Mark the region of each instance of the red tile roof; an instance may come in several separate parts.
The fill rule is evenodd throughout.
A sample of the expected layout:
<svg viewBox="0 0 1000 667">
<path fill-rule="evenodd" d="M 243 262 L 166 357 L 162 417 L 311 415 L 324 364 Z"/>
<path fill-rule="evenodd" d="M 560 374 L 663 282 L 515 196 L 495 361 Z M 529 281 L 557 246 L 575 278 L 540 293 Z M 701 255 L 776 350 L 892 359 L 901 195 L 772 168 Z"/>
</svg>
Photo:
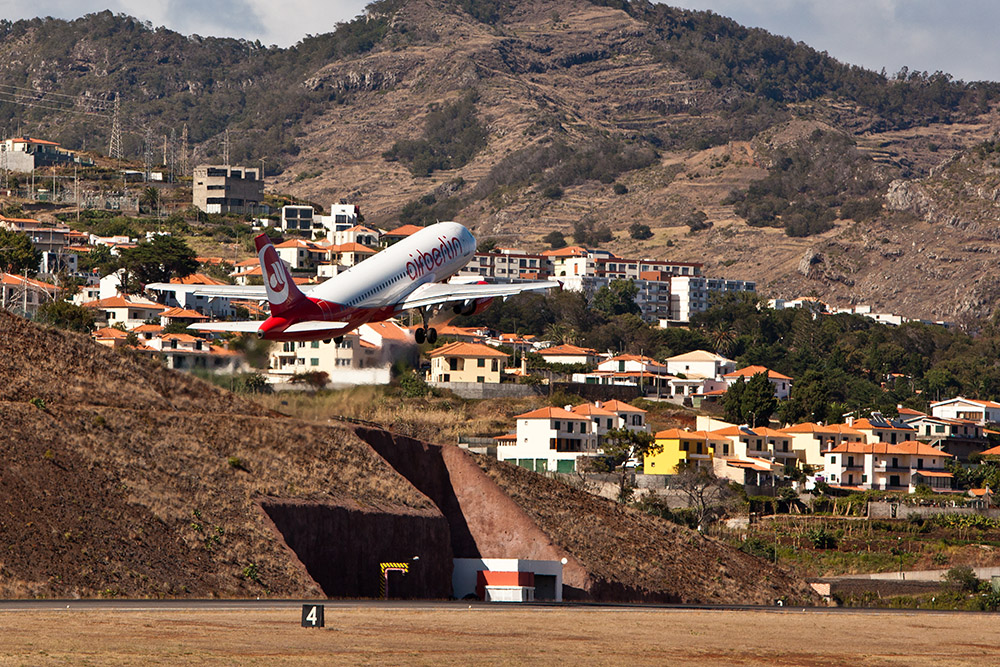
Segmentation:
<svg viewBox="0 0 1000 667">
<path fill-rule="evenodd" d="M 602 403 L 602 407 L 613 412 L 633 412 L 646 413 L 646 411 L 623 402 L 615 399 Z"/>
<path fill-rule="evenodd" d="M 424 228 L 422 227 L 410 224 L 407 224 L 386 232 L 384 236 L 399 236 L 399 237 L 412 235 L 414 233 Z"/>
<path fill-rule="evenodd" d="M 539 354 L 545 356 L 575 356 L 588 355 L 593 356 L 597 355 L 597 351 L 593 349 L 580 347 L 568 344 L 564 344 L 539 350 Z"/>
<path fill-rule="evenodd" d="M 740 377 L 749 378 L 760 373 L 766 373 L 769 379 L 792 380 L 792 378 L 762 366 L 756 365 L 752 365 L 726 374 L 722 377 L 731 378 L 736 378 Z"/>
<path fill-rule="evenodd" d="M 548 407 L 539 409 L 526 413 L 515 416 L 515 419 L 559 419 L 590 422 L 590 420 L 585 417 L 569 412 L 563 408 L 553 407 Z"/>
<path fill-rule="evenodd" d="M 443 346 L 431 351 L 428 356 L 432 358 L 445 356 L 478 358 L 482 357 L 491 358 L 501 358 L 506 359 L 508 355 L 488 346 L 476 343 L 460 342 L 454 342 Z"/>
<path fill-rule="evenodd" d="M 224 281 L 214 278 L 203 273 L 194 273 L 180 278 L 175 277 L 170 279 L 170 283 L 174 284 L 195 285 L 224 285 L 229 284 Z"/>
</svg>

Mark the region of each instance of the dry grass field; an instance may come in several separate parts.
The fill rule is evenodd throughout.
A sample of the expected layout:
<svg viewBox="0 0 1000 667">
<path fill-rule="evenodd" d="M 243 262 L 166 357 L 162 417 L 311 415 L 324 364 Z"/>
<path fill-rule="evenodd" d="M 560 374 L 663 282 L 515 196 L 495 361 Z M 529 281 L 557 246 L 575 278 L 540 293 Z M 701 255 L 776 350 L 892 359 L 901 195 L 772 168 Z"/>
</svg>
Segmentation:
<svg viewBox="0 0 1000 667">
<path fill-rule="evenodd" d="M 473 608 L 433 610 L 395 610 L 383 608 L 328 609 L 325 629 L 299 628 L 298 609 L 268 611 L 152 612 L 77 611 L 0 613 L 0 665 L 242 664 L 247 665 L 316 664 L 473 664 L 484 665 L 545 664 L 608 665 L 612 664 L 841 665 L 996 665 L 1000 655 L 995 639 L 995 616 L 974 614 L 907 614 L 776 611 L 729 612 L 628 609 L 617 610 Z"/>
</svg>

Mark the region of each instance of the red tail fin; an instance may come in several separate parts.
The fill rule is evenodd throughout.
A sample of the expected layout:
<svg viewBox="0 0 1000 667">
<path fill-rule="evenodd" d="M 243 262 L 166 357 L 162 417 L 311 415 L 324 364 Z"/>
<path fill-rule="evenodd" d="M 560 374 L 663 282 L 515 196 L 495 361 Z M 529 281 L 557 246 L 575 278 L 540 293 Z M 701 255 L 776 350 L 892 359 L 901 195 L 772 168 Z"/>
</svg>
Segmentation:
<svg viewBox="0 0 1000 667">
<path fill-rule="evenodd" d="M 292 308 L 306 298 L 295 284 L 287 268 L 278 255 L 272 243 L 266 234 L 261 234 L 254 238 L 272 316 L 279 316 Z"/>
</svg>

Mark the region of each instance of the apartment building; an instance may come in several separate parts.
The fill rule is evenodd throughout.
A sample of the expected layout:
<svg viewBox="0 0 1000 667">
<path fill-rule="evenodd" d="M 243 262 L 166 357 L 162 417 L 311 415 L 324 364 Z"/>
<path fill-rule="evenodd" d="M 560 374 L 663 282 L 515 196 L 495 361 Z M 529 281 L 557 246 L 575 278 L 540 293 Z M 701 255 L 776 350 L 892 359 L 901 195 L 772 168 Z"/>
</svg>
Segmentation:
<svg viewBox="0 0 1000 667">
<path fill-rule="evenodd" d="M 263 182 L 259 168 L 219 165 L 198 165 L 193 172 L 193 205 L 206 213 L 226 213 L 253 214 L 260 208 L 263 195 Z"/>
</svg>

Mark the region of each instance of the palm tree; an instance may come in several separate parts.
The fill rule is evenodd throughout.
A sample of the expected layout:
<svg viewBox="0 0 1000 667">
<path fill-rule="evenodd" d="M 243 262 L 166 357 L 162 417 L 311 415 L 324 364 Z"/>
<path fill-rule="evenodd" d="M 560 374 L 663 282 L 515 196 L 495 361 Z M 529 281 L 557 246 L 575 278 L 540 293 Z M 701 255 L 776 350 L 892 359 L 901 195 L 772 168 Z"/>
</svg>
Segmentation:
<svg viewBox="0 0 1000 667">
<path fill-rule="evenodd" d="M 708 332 L 708 336 L 712 343 L 716 353 L 725 356 L 729 354 L 737 338 L 737 333 L 735 327 L 731 324 L 720 322 L 713 329 Z"/>
<path fill-rule="evenodd" d="M 140 209 L 145 205 L 147 212 L 151 213 L 156 210 L 160 201 L 160 194 L 158 189 L 152 186 L 147 186 L 142 192 L 139 198 L 139 203 Z"/>
</svg>

